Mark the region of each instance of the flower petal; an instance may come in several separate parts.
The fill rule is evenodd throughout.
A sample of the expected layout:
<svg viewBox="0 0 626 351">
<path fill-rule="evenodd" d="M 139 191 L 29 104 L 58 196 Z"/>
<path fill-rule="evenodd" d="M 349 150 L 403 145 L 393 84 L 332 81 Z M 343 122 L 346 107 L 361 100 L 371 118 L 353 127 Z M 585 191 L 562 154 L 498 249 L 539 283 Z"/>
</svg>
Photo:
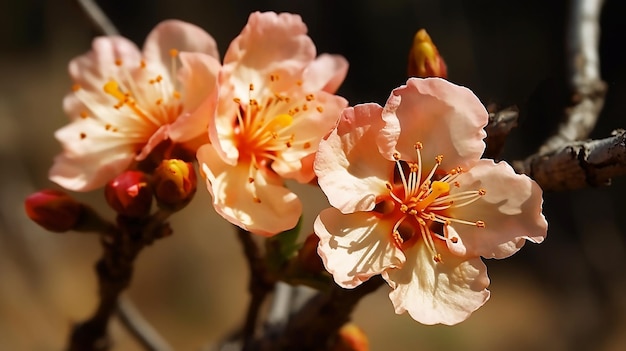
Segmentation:
<svg viewBox="0 0 626 351">
<path fill-rule="evenodd" d="M 169 68 L 173 59 L 170 50 L 175 49 L 181 52 L 193 52 L 206 54 L 216 59 L 219 59 L 219 55 L 216 42 L 211 36 L 198 26 L 178 20 L 167 20 L 158 24 L 149 34 L 144 44 L 143 51 L 146 61 L 154 62 L 166 68 Z"/>
<path fill-rule="evenodd" d="M 318 177 L 318 183 L 328 198 L 331 205 L 345 213 L 370 210 L 374 208 L 377 196 L 387 193 L 386 183 L 393 173 L 394 163 L 387 160 L 380 156 L 375 141 L 383 124 L 381 117 L 381 106 L 371 103 L 343 109 L 337 128 L 326 139 L 321 141 L 314 165 L 315 172 Z"/>
<path fill-rule="evenodd" d="M 405 259 L 404 255 L 401 250 L 397 248 L 391 237 L 394 225 L 392 221 L 381 220 L 380 215 L 370 212 L 358 212 L 350 214 L 343 214 L 335 208 L 327 208 L 320 213 L 314 224 L 315 233 L 320 239 L 318 250 L 326 268 L 333 276 L 336 283 L 345 288 L 354 288 L 371 277 L 380 273 L 387 269 L 401 266 Z"/>
<path fill-rule="evenodd" d="M 316 50 L 311 39 L 306 35 L 307 29 L 300 16 L 286 13 L 277 14 L 273 12 L 255 12 L 250 15 L 248 22 L 239 36 L 232 41 L 224 57 L 224 76 L 219 78 L 221 82 L 229 81 L 236 89 L 235 96 L 243 98 L 247 96 L 250 83 L 254 84 L 260 87 L 268 81 L 269 75 L 279 73 L 280 79 L 275 85 L 276 92 L 282 90 L 277 84 L 285 84 L 290 87 L 299 79 L 302 71 L 315 58 Z"/>
<path fill-rule="evenodd" d="M 444 244 L 439 241 L 435 241 L 435 247 L 442 257 L 442 262 L 435 262 L 431 253 L 424 242 L 420 240 L 413 246 L 405 250 L 406 260 L 403 268 L 387 270 L 383 276 L 393 288 L 389 295 L 397 314 L 408 311 L 412 318 L 421 323 L 429 325 L 441 323 L 451 325 L 461 322 L 468 318 L 471 313 L 480 307 L 489 299 L 490 293 L 487 289 L 489 282 L 485 265 L 479 257 L 466 260 L 450 254 Z"/>
<path fill-rule="evenodd" d="M 217 74 L 220 68 L 219 62 L 212 57 L 204 54 L 183 52 L 179 55 L 183 66 L 179 72 L 179 79 L 183 85 L 183 105 L 186 112 L 181 115 L 171 124 L 169 137 L 176 142 L 184 142 L 193 139 L 202 134 L 208 135 L 208 129 L 209 119 L 215 114 L 217 95 Z"/>
<path fill-rule="evenodd" d="M 141 54 L 135 44 L 126 38 L 116 36 L 98 37 L 93 40 L 92 45 L 92 51 L 71 60 L 68 68 L 71 79 L 83 89 L 90 91 L 101 92 L 104 84 L 110 79 L 119 77 L 120 73 L 120 67 L 118 63 L 128 64 L 134 67 L 139 67 L 141 60 Z M 98 94 L 103 98 L 109 98 L 104 94 Z"/>
<path fill-rule="evenodd" d="M 283 186 L 280 178 L 271 173 L 266 173 L 261 169 L 257 171 L 253 182 L 249 182 L 250 170 L 250 165 L 246 163 L 240 163 L 234 166 L 224 163 L 210 143 L 199 148 L 197 155 L 201 169 L 206 178 L 207 187 L 213 198 L 213 204 L 217 212 L 230 222 L 253 233 L 266 236 L 271 236 L 286 230 L 292 229 L 297 223 L 302 211 L 302 204 L 295 194 Z"/>
<path fill-rule="evenodd" d="M 382 118 L 389 123 L 393 133 L 397 132 L 397 123 L 392 119 L 398 119 L 401 131 L 395 147 L 403 160 L 416 161 L 416 156 L 414 145 L 417 141 L 423 143 L 422 157 L 425 167 L 430 168 L 434 164 L 434 160 L 437 155 L 444 155 L 442 168 L 448 170 L 458 167 L 469 168 L 480 158 L 485 148 L 483 140 L 487 134 L 483 129 L 488 120 L 488 113 L 477 97 L 467 88 L 458 86 L 439 78 L 410 78 L 406 85 L 395 89 L 389 102 L 392 107 L 385 110 Z M 387 159 L 392 159 L 393 150 L 388 150 L 386 155 Z M 400 97 L 399 104 L 396 97 Z M 391 133 L 386 130 L 382 133 Z"/>
<path fill-rule="evenodd" d="M 516 174 L 511 166 L 504 162 L 495 163 L 491 160 L 484 159 L 466 173 L 463 173 L 456 179 L 461 187 L 455 189 L 450 193 L 472 190 L 484 189 L 487 193 L 474 203 L 462 207 L 450 209 L 450 215 L 455 218 L 471 221 L 481 220 L 485 222 L 485 228 L 480 228 L 476 226 L 452 223 L 461 240 L 455 244 L 457 251 L 464 252 L 459 247 L 464 248 L 466 256 L 482 256 L 488 258 L 505 258 L 517 252 L 524 244 L 527 239 L 538 244 L 544 240 L 547 230 L 547 223 L 542 213 L 542 192 L 539 186 L 532 180 L 526 176 Z"/>
<path fill-rule="evenodd" d="M 114 149 L 107 149 L 96 152 L 80 155 L 72 155 L 68 153 L 63 153 L 55 157 L 54 163 L 49 172 L 49 179 L 63 187 L 69 190 L 76 191 L 89 191 L 103 186 L 110 180 L 128 168 L 133 161 L 135 154 L 133 149 L 128 147 L 121 146 Z"/>
<path fill-rule="evenodd" d="M 347 106 L 347 102 L 344 98 L 321 91 L 315 95 L 314 105 L 306 111 L 302 111 L 294 118 L 293 122 L 289 127 L 284 129 L 282 133 L 287 136 L 292 135 L 294 139 L 293 145 L 283 150 L 278 156 L 278 160 L 272 163 L 272 169 L 284 178 L 288 178 L 295 179 L 302 183 L 307 183 L 311 181 L 315 175 L 312 167 L 303 167 L 302 159 L 311 155 L 317 151 L 321 139 L 329 133 L 336 126 L 338 118 L 343 108 Z M 306 101 L 303 96 L 302 100 Z"/>
<path fill-rule="evenodd" d="M 312 62 L 306 67 L 303 73 L 303 88 L 312 91 L 322 90 L 331 93 L 335 93 L 344 80 L 347 74 L 349 65 L 347 60 L 341 55 L 321 54 Z"/>
</svg>

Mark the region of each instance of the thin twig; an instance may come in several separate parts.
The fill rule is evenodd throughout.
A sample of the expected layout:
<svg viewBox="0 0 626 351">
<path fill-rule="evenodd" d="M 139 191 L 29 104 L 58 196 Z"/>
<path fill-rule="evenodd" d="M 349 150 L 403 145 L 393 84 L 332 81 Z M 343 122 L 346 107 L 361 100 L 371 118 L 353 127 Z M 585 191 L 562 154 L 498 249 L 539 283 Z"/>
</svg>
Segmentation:
<svg viewBox="0 0 626 351">
<path fill-rule="evenodd" d="M 566 109 L 564 119 L 559 126 L 557 133 L 548 139 L 538 151 L 538 155 L 544 155 L 558 149 L 566 143 L 587 138 L 595 126 L 599 115 L 604 103 L 606 92 L 606 83 L 600 78 L 599 57 L 599 38 L 600 28 L 599 21 L 603 0 L 571 0 L 570 7 L 567 36 L 566 40 L 567 46 L 567 61 L 569 84 L 572 91 L 571 105 Z"/>
<path fill-rule="evenodd" d="M 104 35 L 110 36 L 119 35 L 119 32 L 110 20 L 98 5 L 95 0 L 76 0 L 76 1 L 90 21 L 95 29 Z"/>
<path fill-rule="evenodd" d="M 263 258 L 257 245 L 250 233 L 238 227 L 237 230 L 238 237 L 243 247 L 244 253 L 247 260 L 250 271 L 250 278 L 248 287 L 251 297 L 242 332 L 243 344 L 242 350 L 250 350 L 253 346 L 257 325 L 260 310 L 268 295 L 274 289 L 275 281 L 270 276 Z"/>
<path fill-rule="evenodd" d="M 131 300 L 124 296 L 121 296 L 118 301 L 118 304 L 116 312 L 120 320 L 123 324 L 141 344 L 146 350 L 153 351 L 169 351 L 173 349 L 160 335 L 143 317 L 134 305 Z"/>
<path fill-rule="evenodd" d="M 147 220 L 134 219 L 118 216 L 116 233 L 107 233 L 107 235 L 101 235 L 103 253 L 96 265 L 99 289 L 99 304 L 94 314 L 87 320 L 76 325 L 71 332 L 68 349 L 70 351 L 99 351 L 108 350 L 111 345 L 107 332 L 108 323 L 118 306 L 118 299 L 121 293 L 129 286 L 133 272 L 135 259 L 144 247 L 151 244 L 154 240 L 171 234 L 171 230 L 168 224 L 163 222 L 168 216 L 160 210 Z"/>
<path fill-rule="evenodd" d="M 571 142 L 550 154 L 532 158 L 521 162 L 514 163 L 516 171 L 526 174 L 535 180 L 544 191 L 560 191 L 577 189 L 592 186 L 592 187 L 609 185 L 612 177 L 626 175 L 626 130 L 616 130 L 611 137 L 598 140 Z"/>
</svg>

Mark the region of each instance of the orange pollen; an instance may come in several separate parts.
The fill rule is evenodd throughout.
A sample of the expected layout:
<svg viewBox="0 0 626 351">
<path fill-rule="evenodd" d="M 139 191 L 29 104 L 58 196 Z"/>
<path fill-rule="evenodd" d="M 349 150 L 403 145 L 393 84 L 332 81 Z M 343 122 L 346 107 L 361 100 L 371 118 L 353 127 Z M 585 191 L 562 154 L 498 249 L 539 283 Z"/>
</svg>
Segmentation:
<svg viewBox="0 0 626 351">
<path fill-rule="evenodd" d="M 311 143 L 310 142 L 306 142 L 303 144 L 303 148 L 306 149 L 307 149 L 311 147 Z"/>
<path fill-rule="evenodd" d="M 72 91 L 76 92 L 77 91 L 81 89 L 81 86 L 78 84 L 74 84 L 72 87 Z"/>
<path fill-rule="evenodd" d="M 146 62 L 143 60 L 141 60 L 140 62 L 140 66 L 143 70 L 146 66 Z"/>
<path fill-rule="evenodd" d="M 85 111 L 81 111 L 80 113 L 80 117 L 84 119 L 88 117 L 88 113 Z"/>
<path fill-rule="evenodd" d="M 171 57 L 176 57 L 179 53 L 179 51 L 177 49 L 173 48 L 169 50 L 169 53 Z"/>
<path fill-rule="evenodd" d="M 322 113 L 323 111 L 323 107 L 321 106 L 317 106 L 316 109 L 318 112 Z"/>
<path fill-rule="evenodd" d="M 394 152 L 392 155 L 392 156 L 396 161 L 400 160 L 401 155 L 400 154 L 399 152 Z"/>
<path fill-rule="evenodd" d="M 423 149 L 423 144 L 421 142 L 417 142 L 414 144 L 414 148 L 417 150 L 419 150 Z"/>
<path fill-rule="evenodd" d="M 485 222 L 481 220 L 477 221 L 476 221 L 475 225 L 477 226 L 475 227 L 481 228 L 485 228 L 486 226 Z"/>
<path fill-rule="evenodd" d="M 280 77 L 276 74 L 270 74 L 270 81 L 273 82 L 278 80 L 279 78 Z"/>
<path fill-rule="evenodd" d="M 115 61 L 115 65 L 120 66 L 123 64 L 122 60 L 120 59 L 116 59 Z"/>
<path fill-rule="evenodd" d="M 80 138 L 81 140 L 86 138 L 86 134 L 83 132 L 80 133 Z"/>
<path fill-rule="evenodd" d="M 306 98 L 307 101 L 311 101 L 314 100 L 314 95 L 312 94 L 307 94 L 305 98 Z"/>
<path fill-rule="evenodd" d="M 484 189 L 479 189 L 478 191 L 478 195 L 483 196 L 486 194 L 486 190 Z"/>
<path fill-rule="evenodd" d="M 443 155 L 437 155 L 435 158 L 435 160 L 437 164 L 441 164 L 443 160 Z"/>
<path fill-rule="evenodd" d="M 254 86 L 251 82 L 249 85 L 249 91 L 253 91 L 254 90 Z"/>
</svg>

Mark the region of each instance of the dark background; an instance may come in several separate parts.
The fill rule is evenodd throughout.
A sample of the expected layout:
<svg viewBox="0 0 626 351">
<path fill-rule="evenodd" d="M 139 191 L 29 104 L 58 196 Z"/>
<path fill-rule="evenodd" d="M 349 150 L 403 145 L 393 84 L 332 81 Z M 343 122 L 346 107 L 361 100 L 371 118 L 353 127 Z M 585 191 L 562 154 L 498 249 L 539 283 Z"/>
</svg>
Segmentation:
<svg viewBox="0 0 626 351">
<path fill-rule="evenodd" d="M 504 157 L 510 161 L 530 155 L 555 128 L 568 97 L 565 75 L 564 39 L 567 1 L 408 0 L 316 1 L 117 1 L 99 1 L 121 33 L 140 45 L 151 28 L 163 19 L 176 18 L 195 23 L 215 37 L 222 56 L 231 40 L 240 32 L 252 10 L 300 13 L 319 52 L 342 53 L 350 63 L 349 75 L 339 92 L 353 104 L 373 101 L 383 104 L 392 89 L 406 81 L 406 57 L 415 31 L 426 27 L 448 64 L 449 80 L 471 88 L 485 103 L 520 107 L 520 124 L 507 141 Z M 0 265 L 0 350 L 61 350 L 71 323 L 84 318 L 94 308 L 96 289 L 91 266 L 100 252 L 96 238 L 84 234 L 52 235 L 25 220 L 21 200 L 34 189 L 53 186 L 45 177 L 59 146 L 51 133 L 67 122 L 60 105 L 71 84 L 65 70 L 70 59 L 88 50 L 95 32 L 76 4 L 68 0 L 30 1 L 0 2 Z M 454 327 L 425 327 L 404 316 L 395 316 L 384 287 L 360 304 L 354 320 L 371 336 L 372 350 L 623 350 L 626 346 L 626 279 L 624 179 L 615 179 L 612 187 L 545 194 L 544 212 L 549 222 L 548 239 L 541 245 L 529 244 L 511 259 L 487 262 L 492 280 L 492 299 L 466 322 Z M 243 317 L 247 272 L 231 228 L 212 211 L 208 194 L 201 188 L 190 208 L 174 217 L 175 235 L 147 250 L 140 258 L 130 294 L 141 309 L 177 350 L 194 350 L 232 330 Z M 609 88 L 605 107 L 592 138 L 606 137 L 615 128 L 626 128 L 626 29 L 623 6 L 619 0 L 606 0 L 601 21 L 601 73 Z M 319 209 L 326 207 L 323 196 L 313 187 L 297 187 L 307 199 L 305 232 Z M 119 350 L 135 350 L 139 348 L 116 323 L 112 329 Z M 77 195 L 93 203 L 101 202 L 101 193 Z"/>
</svg>

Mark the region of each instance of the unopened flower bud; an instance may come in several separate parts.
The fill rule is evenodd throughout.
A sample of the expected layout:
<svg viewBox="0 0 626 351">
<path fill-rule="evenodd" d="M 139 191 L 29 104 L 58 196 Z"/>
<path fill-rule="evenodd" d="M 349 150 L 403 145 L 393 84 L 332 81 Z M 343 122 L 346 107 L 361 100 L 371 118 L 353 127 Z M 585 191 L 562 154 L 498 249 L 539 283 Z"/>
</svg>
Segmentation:
<svg viewBox="0 0 626 351">
<path fill-rule="evenodd" d="M 334 351 L 369 351 L 369 341 L 363 330 L 356 325 L 352 323 L 347 323 L 340 328 L 335 345 L 332 349 Z"/>
<path fill-rule="evenodd" d="M 423 78 L 430 77 L 436 77 L 447 78 L 447 68 L 445 62 L 439 53 L 437 48 L 432 41 L 426 30 L 420 29 L 415 35 L 409 55 L 408 64 L 408 73 L 409 77 L 419 77 Z"/>
<path fill-rule="evenodd" d="M 34 193 L 26 198 L 25 203 L 25 210 L 29 218 L 47 230 L 55 232 L 65 232 L 74 228 L 77 224 L 81 216 L 82 209 L 82 205 L 66 193 L 58 190 L 46 189 Z"/>
<path fill-rule="evenodd" d="M 196 174 L 192 164 L 178 159 L 171 159 L 162 161 L 155 171 L 153 181 L 155 196 L 159 205 L 173 210 L 177 210 L 187 205 L 192 198 L 196 191 L 197 183 Z"/>
<path fill-rule="evenodd" d="M 152 190 L 150 186 L 148 176 L 142 172 L 138 171 L 126 171 L 105 185 L 105 197 L 108 204 L 118 213 L 124 216 L 131 217 L 142 217 L 146 216 L 150 213 L 153 197 Z"/>
</svg>

